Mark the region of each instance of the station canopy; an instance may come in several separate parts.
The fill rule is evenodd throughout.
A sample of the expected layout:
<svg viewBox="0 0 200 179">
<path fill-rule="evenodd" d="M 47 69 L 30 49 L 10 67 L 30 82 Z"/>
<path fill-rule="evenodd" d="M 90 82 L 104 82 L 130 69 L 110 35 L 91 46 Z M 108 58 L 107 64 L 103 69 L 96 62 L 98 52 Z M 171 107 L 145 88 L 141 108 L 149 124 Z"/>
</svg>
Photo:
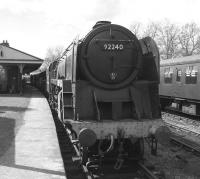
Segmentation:
<svg viewBox="0 0 200 179">
<path fill-rule="evenodd" d="M 12 47 L 10 47 L 9 43 L 7 41 L 3 41 L 3 43 L 0 43 L 0 63 L 9 64 L 36 64 L 40 65 L 44 62 L 43 61 L 42 59 L 29 54 L 25 52 L 19 50 Z"/>
<path fill-rule="evenodd" d="M 43 62 L 43 60 L 42 59 L 12 47 L 11 47 L 7 41 L 3 41 L 3 43 L 0 43 L 0 69 L 1 67 L 0 73 L 1 71 L 0 78 L 0 92 L 6 92 L 13 93 L 17 92 L 22 93 L 23 91 L 23 75 L 26 75 L 40 67 Z"/>
</svg>

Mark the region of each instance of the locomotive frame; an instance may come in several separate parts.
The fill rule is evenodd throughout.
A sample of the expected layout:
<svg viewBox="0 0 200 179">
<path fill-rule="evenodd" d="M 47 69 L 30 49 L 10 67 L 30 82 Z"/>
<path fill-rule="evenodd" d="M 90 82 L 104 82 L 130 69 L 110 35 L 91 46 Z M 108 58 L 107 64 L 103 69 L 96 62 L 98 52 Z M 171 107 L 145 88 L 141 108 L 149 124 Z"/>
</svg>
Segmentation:
<svg viewBox="0 0 200 179">
<path fill-rule="evenodd" d="M 92 31 L 82 40 L 76 38 L 65 51 L 62 56 L 57 62 L 52 63 L 47 71 L 50 75 L 53 71 L 57 71 L 57 77 L 50 76 L 48 79 L 50 85 L 49 90 L 49 99 L 51 107 L 56 110 L 60 120 L 64 125 L 81 161 L 85 165 L 89 165 L 97 160 L 109 158 L 115 161 L 116 170 L 120 168 L 124 160 L 142 160 L 144 152 L 143 139 L 147 138 L 151 139 L 152 152 L 156 153 L 157 147 L 157 141 L 164 142 L 169 141 L 169 130 L 165 125 L 161 118 L 161 113 L 159 103 L 158 89 L 159 79 L 159 54 L 158 49 L 154 41 L 149 37 L 139 40 L 127 29 L 121 26 L 112 24 L 105 22 L 101 22 L 96 24 Z M 122 51 L 122 46 L 126 48 Z"/>
</svg>

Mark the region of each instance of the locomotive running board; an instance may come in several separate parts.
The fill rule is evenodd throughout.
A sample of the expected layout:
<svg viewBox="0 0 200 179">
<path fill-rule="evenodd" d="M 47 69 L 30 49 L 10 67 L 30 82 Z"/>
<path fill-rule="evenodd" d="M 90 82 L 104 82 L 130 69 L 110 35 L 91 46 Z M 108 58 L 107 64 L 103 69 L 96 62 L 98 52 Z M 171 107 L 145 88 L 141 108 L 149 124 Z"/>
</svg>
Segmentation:
<svg viewBox="0 0 200 179">
<path fill-rule="evenodd" d="M 72 127 L 72 129 L 77 133 L 75 134 L 79 134 L 80 130 L 84 128 L 87 128 L 93 130 L 97 136 L 98 139 L 103 138 L 107 138 L 108 134 L 112 134 L 116 139 L 119 131 L 119 130 L 123 130 L 125 135 L 124 138 L 129 138 L 130 136 L 135 137 L 148 137 L 152 128 L 155 130 L 162 126 L 166 126 L 165 125 L 162 119 L 156 119 L 152 120 L 148 119 L 139 121 L 137 120 L 130 119 L 118 121 L 104 120 L 99 121 L 101 122 L 95 121 L 76 121 L 69 119 L 65 119 L 65 124 L 66 124 Z"/>
</svg>

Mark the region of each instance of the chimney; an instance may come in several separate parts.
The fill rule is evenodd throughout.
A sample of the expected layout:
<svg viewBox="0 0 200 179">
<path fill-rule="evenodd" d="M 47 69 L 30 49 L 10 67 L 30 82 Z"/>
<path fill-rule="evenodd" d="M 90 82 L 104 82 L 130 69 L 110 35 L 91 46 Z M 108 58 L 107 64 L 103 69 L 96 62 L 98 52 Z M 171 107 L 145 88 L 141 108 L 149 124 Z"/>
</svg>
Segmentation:
<svg viewBox="0 0 200 179">
<path fill-rule="evenodd" d="M 111 24 L 111 22 L 109 21 L 97 21 L 95 25 L 93 26 L 93 30 L 94 29 L 100 26 L 105 25 Z"/>
<path fill-rule="evenodd" d="M 9 44 L 7 40 L 4 41 L 3 39 L 3 43 L 0 43 L 3 45 L 9 47 Z"/>
</svg>

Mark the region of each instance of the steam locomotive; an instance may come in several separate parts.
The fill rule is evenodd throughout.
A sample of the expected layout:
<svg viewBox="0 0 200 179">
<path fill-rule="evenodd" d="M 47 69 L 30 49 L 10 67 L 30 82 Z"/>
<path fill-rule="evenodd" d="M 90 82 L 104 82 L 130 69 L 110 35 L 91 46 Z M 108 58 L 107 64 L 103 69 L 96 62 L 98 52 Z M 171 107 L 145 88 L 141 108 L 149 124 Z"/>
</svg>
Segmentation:
<svg viewBox="0 0 200 179">
<path fill-rule="evenodd" d="M 60 59 L 50 65 L 47 71 L 47 80 L 49 95 L 49 99 L 51 107 L 56 110 L 60 121 L 64 124 L 72 142 L 75 147 L 82 164 L 89 166 L 96 161 L 109 159 L 115 161 L 115 169 L 119 168 L 124 161 L 142 160 L 144 152 L 144 137 L 151 140 L 152 151 L 156 152 L 157 141 L 166 141 L 169 133 L 168 129 L 161 119 L 161 114 L 158 89 L 159 81 L 159 53 L 156 44 L 150 37 L 146 37 L 140 40 L 129 30 L 119 25 L 112 24 L 107 21 L 101 21 L 96 23 L 92 30 L 81 40 L 75 39 L 65 51 Z"/>
</svg>

